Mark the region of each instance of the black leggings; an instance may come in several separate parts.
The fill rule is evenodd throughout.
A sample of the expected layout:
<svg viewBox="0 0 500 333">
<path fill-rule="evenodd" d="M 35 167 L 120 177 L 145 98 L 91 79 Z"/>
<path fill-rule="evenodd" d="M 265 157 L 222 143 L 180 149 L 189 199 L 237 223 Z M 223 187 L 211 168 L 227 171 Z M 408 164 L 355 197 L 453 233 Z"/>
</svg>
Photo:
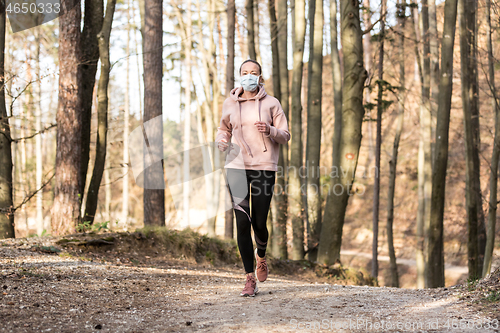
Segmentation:
<svg viewBox="0 0 500 333">
<path fill-rule="evenodd" d="M 242 169 L 226 168 L 227 172 L 227 180 L 229 187 L 237 225 L 237 242 L 246 273 L 250 273 L 254 271 L 254 263 L 253 246 L 251 236 L 251 226 L 253 227 L 255 240 L 259 257 L 264 257 L 266 250 L 268 238 L 268 232 L 266 223 L 275 182 L 275 171 L 261 170 L 248 170 Z M 252 208 L 251 215 L 249 204 L 251 195 Z"/>
</svg>

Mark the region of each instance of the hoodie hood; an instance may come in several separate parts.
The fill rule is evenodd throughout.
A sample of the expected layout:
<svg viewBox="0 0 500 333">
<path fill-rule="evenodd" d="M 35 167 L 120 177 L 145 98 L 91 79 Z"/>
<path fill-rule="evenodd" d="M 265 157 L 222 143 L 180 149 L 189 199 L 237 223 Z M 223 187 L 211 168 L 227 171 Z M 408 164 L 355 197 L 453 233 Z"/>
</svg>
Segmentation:
<svg viewBox="0 0 500 333">
<path fill-rule="evenodd" d="M 230 92 L 230 96 L 232 100 L 240 102 L 250 100 L 260 100 L 264 98 L 267 94 L 263 86 L 259 85 L 258 88 L 258 93 L 254 96 L 249 98 L 245 98 L 240 95 L 244 92 L 243 87 L 239 87 L 233 88 Z"/>
</svg>

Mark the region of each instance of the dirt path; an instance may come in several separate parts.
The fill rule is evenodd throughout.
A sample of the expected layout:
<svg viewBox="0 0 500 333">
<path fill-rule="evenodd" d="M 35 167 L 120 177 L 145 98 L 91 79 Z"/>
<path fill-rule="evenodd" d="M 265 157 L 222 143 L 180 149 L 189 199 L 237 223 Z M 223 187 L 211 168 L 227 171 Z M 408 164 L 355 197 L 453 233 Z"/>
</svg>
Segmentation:
<svg viewBox="0 0 500 333">
<path fill-rule="evenodd" d="M 488 325 L 499 326 L 457 298 L 453 289 L 423 290 L 347 286 L 305 283 L 271 275 L 269 281 L 259 284 L 260 292 L 255 298 L 238 297 L 244 283 L 240 269 L 219 269 L 194 266 L 172 265 L 158 268 L 125 266 L 116 264 L 84 261 L 76 258 L 36 252 L 20 247 L 0 246 L 0 332 L 189 332 L 193 331 L 214 332 L 288 332 L 297 330 L 307 332 L 327 331 L 336 332 L 408 332 L 499 332 L 499 329 L 484 329 Z"/>
</svg>

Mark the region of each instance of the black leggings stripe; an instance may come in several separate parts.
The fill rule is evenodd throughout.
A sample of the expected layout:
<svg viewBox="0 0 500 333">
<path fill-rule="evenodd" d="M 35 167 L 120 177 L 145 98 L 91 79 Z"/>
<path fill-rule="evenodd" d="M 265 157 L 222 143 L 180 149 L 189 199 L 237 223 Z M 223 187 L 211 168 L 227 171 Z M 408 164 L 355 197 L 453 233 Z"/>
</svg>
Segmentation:
<svg viewBox="0 0 500 333">
<path fill-rule="evenodd" d="M 235 213 L 237 226 L 237 242 L 246 273 L 254 272 L 254 265 L 253 246 L 251 236 L 251 229 L 253 226 L 255 240 L 259 257 L 264 257 L 269 236 L 266 223 L 275 182 L 275 171 L 263 170 L 251 170 L 227 168 L 227 180 Z M 250 213 L 250 199 L 252 204 L 252 208 Z"/>
</svg>

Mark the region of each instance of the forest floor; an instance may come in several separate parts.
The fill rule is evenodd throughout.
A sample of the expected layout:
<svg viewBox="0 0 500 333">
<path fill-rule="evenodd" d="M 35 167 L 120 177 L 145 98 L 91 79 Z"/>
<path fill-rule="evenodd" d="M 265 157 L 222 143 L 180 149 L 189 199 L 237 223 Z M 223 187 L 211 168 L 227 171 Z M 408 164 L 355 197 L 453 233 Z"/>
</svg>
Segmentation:
<svg viewBox="0 0 500 333">
<path fill-rule="evenodd" d="M 307 332 L 327 331 L 338 332 L 448 332 L 500 332 L 499 289 L 500 273 L 473 284 L 426 290 L 344 285 L 309 275 L 298 274 L 276 275 L 272 271 L 267 281 L 258 285 L 260 292 L 256 297 L 239 297 L 245 282 L 241 267 L 234 264 L 214 265 L 208 262 L 201 263 L 188 259 L 163 258 L 161 251 L 151 254 L 135 244 L 128 251 L 104 250 L 112 238 L 99 238 L 97 242 L 89 238 L 75 237 L 62 241 L 56 238 L 36 238 L 0 240 L 0 332 L 189 332 L 193 331 L 212 332 L 289 332 L 297 330 Z M 62 245 L 72 243 L 73 247 Z"/>
</svg>

